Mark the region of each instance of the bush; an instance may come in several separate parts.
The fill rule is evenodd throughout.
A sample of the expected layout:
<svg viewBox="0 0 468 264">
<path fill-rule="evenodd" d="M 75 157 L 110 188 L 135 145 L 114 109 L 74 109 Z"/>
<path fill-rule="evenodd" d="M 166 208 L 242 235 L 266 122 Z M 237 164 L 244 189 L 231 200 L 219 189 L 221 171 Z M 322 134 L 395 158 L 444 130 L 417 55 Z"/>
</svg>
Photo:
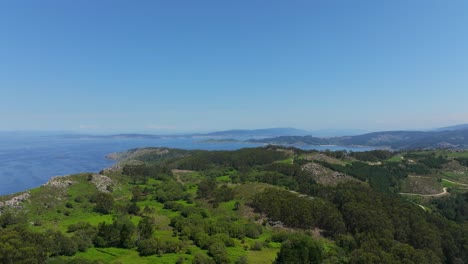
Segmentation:
<svg viewBox="0 0 468 264">
<path fill-rule="evenodd" d="M 258 225 L 254 223 L 249 223 L 245 225 L 245 236 L 255 239 L 259 237 L 262 233 L 262 226 Z"/>
<path fill-rule="evenodd" d="M 254 245 L 252 245 L 251 250 L 256 251 L 261 251 L 263 246 L 262 242 L 258 241 L 255 241 Z"/>
<path fill-rule="evenodd" d="M 234 263 L 239 264 L 248 264 L 248 261 L 247 256 L 242 256 Z"/>
<path fill-rule="evenodd" d="M 219 242 L 216 242 L 209 246 L 208 251 L 211 256 L 212 256 L 216 263 L 230 263 L 230 261 L 228 257 L 226 249 L 223 243 Z"/>
<path fill-rule="evenodd" d="M 215 264 L 215 262 L 209 257 L 202 253 L 196 253 L 196 254 L 192 262 L 192 264 Z"/>
</svg>

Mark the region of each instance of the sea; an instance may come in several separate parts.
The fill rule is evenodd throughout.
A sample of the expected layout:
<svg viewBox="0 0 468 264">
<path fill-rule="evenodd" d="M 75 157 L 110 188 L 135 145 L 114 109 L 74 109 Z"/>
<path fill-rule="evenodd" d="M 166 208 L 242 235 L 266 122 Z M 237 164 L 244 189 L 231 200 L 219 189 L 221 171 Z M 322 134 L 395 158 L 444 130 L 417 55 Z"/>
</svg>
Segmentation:
<svg viewBox="0 0 468 264">
<path fill-rule="evenodd" d="M 135 148 L 148 147 L 164 147 L 185 149 L 216 150 L 233 150 L 250 147 L 258 147 L 264 144 L 241 142 L 208 142 L 204 139 L 196 138 L 127 138 L 71 137 L 58 135 L 0 134 L 0 195 L 5 195 L 23 191 L 39 186 L 47 182 L 51 177 L 86 172 L 98 172 L 105 168 L 112 166 L 116 161 L 107 159 L 106 155 L 115 152 L 120 152 Z M 305 146 L 294 146 L 303 149 L 363 151 L 369 150 L 371 148 L 361 147 L 327 146 Z"/>
</svg>

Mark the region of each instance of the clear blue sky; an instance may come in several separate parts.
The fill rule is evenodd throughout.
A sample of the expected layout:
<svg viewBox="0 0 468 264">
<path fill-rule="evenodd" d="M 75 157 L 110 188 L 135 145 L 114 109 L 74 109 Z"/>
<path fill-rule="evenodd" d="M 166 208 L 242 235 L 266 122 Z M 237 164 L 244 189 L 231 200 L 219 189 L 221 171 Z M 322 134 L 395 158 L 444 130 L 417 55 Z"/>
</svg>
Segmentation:
<svg viewBox="0 0 468 264">
<path fill-rule="evenodd" d="M 166 132 L 205 131 L 236 128 L 294 127 L 306 129 L 343 128 L 372 130 L 428 128 L 468 122 L 468 1 L 414 0 L 369 1 L 325 0 L 284 1 L 156 0 L 149 1 L 43 0 L 7 0 L 0 2 L 0 130 L 59 130 L 89 132 Z"/>
</svg>

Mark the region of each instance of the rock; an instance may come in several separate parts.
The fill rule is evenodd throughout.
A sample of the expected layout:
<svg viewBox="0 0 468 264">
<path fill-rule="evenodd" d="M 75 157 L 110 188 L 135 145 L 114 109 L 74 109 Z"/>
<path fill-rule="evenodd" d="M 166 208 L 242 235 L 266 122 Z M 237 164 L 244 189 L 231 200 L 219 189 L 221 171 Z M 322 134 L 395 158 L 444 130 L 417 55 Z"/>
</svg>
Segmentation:
<svg viewBox="0 0 468 264">
<path fill-rule="evenodd" d="M 109 192 L 110 188 L 108 188 L 114 185 L 114 184 L 113 180 L 108 177 L 104 175 L 98 174 L 93 174 L 92 177 L 91 181 L 96 187 L 100 192 Z"/>
<path fill-rule="evenodd" d="M 19 195 L 11 198 L 11 199 L 8 200 L 3 202 L 0 202 L 0 209 L 4 207 L 8 207 L 20 209 L 21 207 L 22 209 L 21 204 L 25 201 L 30 197 L 30 193 L 29 192 L 25 192 L 25 193 Z M 1 209 L 0 212 L 1 215 Z"/>
<path fill-rule="evenodd" d="M 64 176 L 54 176 L 56 177 L 52 177 L 47 183 L 42 185 L 43 186 L 48 186 L 52 187 L 59 188 L 63 189 L 76 183 L 75 181 L 70 180 Z"/>
</svg>

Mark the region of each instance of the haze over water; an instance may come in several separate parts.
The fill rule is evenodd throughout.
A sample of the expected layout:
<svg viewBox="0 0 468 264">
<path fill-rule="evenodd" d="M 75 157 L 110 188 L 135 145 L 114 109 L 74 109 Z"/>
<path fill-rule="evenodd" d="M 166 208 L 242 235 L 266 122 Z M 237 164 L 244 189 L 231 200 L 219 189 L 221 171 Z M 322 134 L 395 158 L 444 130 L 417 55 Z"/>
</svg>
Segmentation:
<svg viewBox="0 0 468 264">
<path fill-rule="evenodd" d="M 14 193 L 36 187 L 45 183 L 53 176 L 65 175 L 83 172 L 97 172 L 114 164 L 113 160 L 106 159 L 105 156 L 110 153 L 123 151 L 134 148 L 145 147 L 165 147 L 187 149 L 220 150 L 233 150 L 248 147 L 254 147 L 261 146 L 261 144 L 239 142 L 219 143 L 213 143 L 203 142 L 199 139 L 186 138 L 150 139 L 118 138 L 107 138 L 103 139 L 95 138 L 69 138 L 58 136 L 36 136 L 24 135 L 10 136 L 0 135 L 0 195 Z M 297 146 L 306 149 L 332 150 L 343 149 L 355 151 L 367 150 L 370 148 L 353 148 L 338 146 Z"/>
</svg>

